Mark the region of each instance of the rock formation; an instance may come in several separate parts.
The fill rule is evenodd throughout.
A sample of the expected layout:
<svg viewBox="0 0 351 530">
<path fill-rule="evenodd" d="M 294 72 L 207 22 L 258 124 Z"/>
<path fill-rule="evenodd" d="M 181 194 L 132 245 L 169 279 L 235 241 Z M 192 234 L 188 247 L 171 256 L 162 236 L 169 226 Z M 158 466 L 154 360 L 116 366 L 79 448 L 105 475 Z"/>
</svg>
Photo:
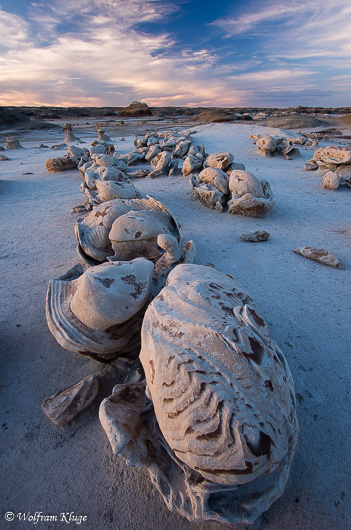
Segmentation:
<svg viewBox="0 0 351 530">
<path fill-rule="evenodd" d="M 65 144 L 68 144 L 74 142 L 81 142 L 81 140 L 73 134 L 72 125 L 69 123 L 67 123 L 63 125 L 63 129 L 65 136 L 65 141 L 64 139 Z"/>
<path fill-rule="evenodd" d="M 258 153 L 264 156 L 271 156 L 276 154 L 284 156 L 284 158 L 289 159 L 293 156 L 300 155 L 299 151 L 294 145 L 294 139 L 287 138 L 281 137 L 275 137 L 268 135 L 261 135 L 251 135 L 250 137 L 255 141 L 258 151 Z"/>
<path fill-rule="evenodd" d="M 209 520 L 230 523 L 251 523 L 283 494 L 296 446 L 298 433 L 293 382 L 286 360 L 277 345 L 270 337 L 264 320 L 258 313 L 250 297 L 239 284 L 230 277 L 211 268 L 198 265 L 179 265 L 170 273 L 166 286 L 150 305 L 145 314 L 142 330 L 142 346 L 140 357 L 146 376 L 146 383 L 116 385 L 111 397 L 104 400 L 100 408 L 100 420 L 115 453 L 121 455 L 133 466 L 145 465 L 169 509 L 180 513 L 191 521 L 202 522 Z"/>
<path fill-rule="evenodd" d="M 246 171 L 235 170 L 231 172 L 229 179 L 229 189 L 231 193 L 231 198 L 228 202 L 228 213 L 234 214 L 238 214 L 251 217 L 263 217 L 269 213 L 274 206 L 275 200 L 269 184 L 266 180 L 259 181 L 254 175 Z"/>
<path fill-rule="evenodd" d="M 143 316 L 149 297 L 154 266 L 151 261 L 142 258 L 138 258 L 132 261 L 105 263 L 88 269 L 83 273 L 82 267 L 78 265 L 59 278 L 49 282 L 46 303 L 46 315 L 49 328 L 61 346 L 70 351 L 91 357 L 106 362 L 121 355 L 129 354 L 137 350 L 140 343 L 140 332 Z"/>
<path fill-rule="evenodd" d="M 318 148 L 315 152 L 312 158 L 305 165 L 305 170 L 318 170 L 325 172 L 329 170 L 338 172 L 345 176 L 351 175 L 351 149 L 347 147 L 335 146 L 328 146 L 324 148 Z"/>
<path fill-rule="evenodd" d="M 180 243 L 180 224 L 176 217 L 160 202 L 150 197 L 142 199 L 131 199 L 127 200 L 119 199 L 108 201 L 98 206 L 94 207 L 91 213 L 83 219 L 78 219 L 75 229 L 76 236 L 78 243 L 78 254 L 82 257 L 84 261 L 91 265 L 95 265 L 106 260 L 114 254 L 110 237 L 110 232 L 115 221 L 122 216 L 132 211 L 153 211 L 156 219 L 167 229 L 165 233 L 169 232 Z M 140 256 L 144 255 L 142 248 Z"/>
<path fill-rule="evenodd" d="M 6 146 L 7 149 L 20 149 L 24 148 L 20 143 L 19 138 L 7 137 Z"/>
</svg>

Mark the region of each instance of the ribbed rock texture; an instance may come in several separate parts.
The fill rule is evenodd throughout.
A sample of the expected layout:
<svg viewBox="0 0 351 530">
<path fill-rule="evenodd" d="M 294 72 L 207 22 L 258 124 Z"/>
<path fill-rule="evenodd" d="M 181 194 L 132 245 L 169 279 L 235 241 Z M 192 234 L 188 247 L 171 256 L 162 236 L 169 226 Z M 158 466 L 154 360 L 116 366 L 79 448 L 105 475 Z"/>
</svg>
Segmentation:
<svg viewBox="0 0 351 530">
<path fill-rule="evenodd" d="M 252 300 L 242 287 L 230 277 L 211 268 L 199 265 L 179 265 L 170 273 L 166 286 L 148 307 L 144 317 L 140 358 L 145 371 L 148 401 L 142 384 L 116 386 L 113 395 L 102 403 L 99 417 L 115 452 L 124 456 L 131 465 L 146 465 L 154 482 L 170 510 L 175 510 L 192 521 L 212 520 L 233 523 L 251 523 L 283 493 L 296 445 L 299 430 L 295 410 L 294 386 L 285 358 L 270 336 L 264 321 L 257 311 Z"/>
</svg>

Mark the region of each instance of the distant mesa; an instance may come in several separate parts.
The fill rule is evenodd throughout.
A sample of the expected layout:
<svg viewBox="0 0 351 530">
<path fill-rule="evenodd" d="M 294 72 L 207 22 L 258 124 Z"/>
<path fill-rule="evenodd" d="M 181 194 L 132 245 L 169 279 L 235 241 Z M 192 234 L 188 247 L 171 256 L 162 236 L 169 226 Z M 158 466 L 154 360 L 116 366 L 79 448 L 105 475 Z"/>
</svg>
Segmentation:
<svg viewBox="0 0 351 530">
<path fill-rule="evenodd" d="M 321 126 L 326 124 L 327 122 L 319 119 L 312 116 L 304 116 L 295 115 L 291 116 L 283 116 L 270 119 L 264 121 L 261 125 L 272 127 L 288 129 L 312 128 Z"/>
<path fill-rule="evenodd" d="M 202 124 L 218 122 L 229 122 L 238 119 L 238 115 L 237 115 L 232 112 L 224 110 L 213 109 L 209 110 L 205 110 L 194 117 Z"/>
<path fill-rule="evenodd" d="M 137 117 L 148 116 L 152 115 L 152 111 L 146 103 L 142 103 L 137 101 L 133 101 L 129 106 L 124 108 L 120 110 L 120 116 L 129 117 Z"/>
</svg>

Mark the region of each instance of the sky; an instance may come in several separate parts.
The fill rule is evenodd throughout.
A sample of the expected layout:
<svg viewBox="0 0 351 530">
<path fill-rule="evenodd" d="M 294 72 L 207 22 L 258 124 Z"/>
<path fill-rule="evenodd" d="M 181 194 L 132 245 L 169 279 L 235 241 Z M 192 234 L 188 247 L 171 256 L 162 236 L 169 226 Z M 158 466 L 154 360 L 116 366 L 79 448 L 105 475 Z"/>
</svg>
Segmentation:
<svg viewBox="0 0 351 530">
<path fill-rule="evenodd" d="M 33 2 L 26 0 L 0 0 L 0 106 L 125 106 L 136 100 L 144 102 L 151 106 L 284 107 L 308 106 L 337 107 L 351 106 L 351 0 L 176 0 L 50 0 Z"/>
</svg>

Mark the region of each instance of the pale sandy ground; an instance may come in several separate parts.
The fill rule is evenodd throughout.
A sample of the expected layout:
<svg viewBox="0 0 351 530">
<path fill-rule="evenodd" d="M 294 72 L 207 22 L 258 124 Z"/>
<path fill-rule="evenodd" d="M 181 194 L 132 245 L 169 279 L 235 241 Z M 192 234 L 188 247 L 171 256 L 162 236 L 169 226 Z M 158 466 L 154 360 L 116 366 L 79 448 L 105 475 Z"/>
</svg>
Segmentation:
<svg viewBox="0 0 351 530">
<path fill-rule="evenodd" d="M 198 263 L 212 262 L 219 269 L 234 276 L 250 292 L 269 325 L 271 334 L 284 351 L 295 379 L 301 435 L 285 493 L 257 523 L 255 529 L 351 529 L 350 397 L 351 361 L 350 339 L 351 229 L 350 209 L 351 189 L 341 188 L 335 192 L 321 189 L 321 175 L 303 171 L 303 164 L 314 152 L 301 148 L 301 157 L 288 161 L 280 157 L 264 158 L 258 156 L 249 135 L 254 133 L 280 132 L 253 125 L 210 124 L 198 127 L 193 142 L 205 144 L 207 152 L 228 150 L 254 174 L 269 181 L 277 200 L 272 212 L 264 219 L 243 218 L 213 211 L 192 200 L 187 177 L 176 177 L 138 180 L 134 182 L 142 193 L 148 193 L 167 204 L 182 221 L 184 237 L 196 241 Z M 48 280 L 62 274 L 77 262 L 74 226 L 78 215 L 70 215 L 71 208 L 83 201 L 78 187 L 82 180 L 78 170 L 49 174 L 44 165 L 46 158 L 64 154 L 45 149 L 28 149 L 42 141 L 50 145 L 64 140 L 59 131 L 29 132 L 22 142 L 27 149 L 5 152 L 12 160 L 0 163 L 1 259 L 2 420 L 1 478 L 2 482 L 0 528 L 17 529 L 31 527 L 32 523 L 19 521 L 16 514 L 40 511 L 47 516 L 68 512 L 87 516 L 87 521 L 79 526 L 91 530 L 114 529 L 200 529 L 230 528 L 216 523 L 194 524 L 168 511 L 158 493 L 151 484 L 146 470 L 128 468 L 122 458 L 114 457 L 98 419 L 98 402 L 66 428 L 55 428 L 41 411 L 40 404 L 51 394 L 100 369 L 100 364 L 63 350 L 48 330 L 45 317 L 45 298 Z M 335 253 L 344 264 L 345 270 L 336 270 L 305 259 L 291 252 L 294 247 L 306 245 L 325 248 Z M 268 230 L 272 236 L 267 243 L 250 244 L 239 240 L 240 233 L 257 228 Z M 117 149 L 124 153 L 132 148 L 132 136 L 125 142 L 118 142 L 115 135 Z M 41 528 L 63 528 L 66 522 L 37 524 Z M 6 522 L 3 515 L 11 510 L 15 516 L 14 522 Z M 90 141 L 97 133 L 90 131 Z"/>
</svg>

